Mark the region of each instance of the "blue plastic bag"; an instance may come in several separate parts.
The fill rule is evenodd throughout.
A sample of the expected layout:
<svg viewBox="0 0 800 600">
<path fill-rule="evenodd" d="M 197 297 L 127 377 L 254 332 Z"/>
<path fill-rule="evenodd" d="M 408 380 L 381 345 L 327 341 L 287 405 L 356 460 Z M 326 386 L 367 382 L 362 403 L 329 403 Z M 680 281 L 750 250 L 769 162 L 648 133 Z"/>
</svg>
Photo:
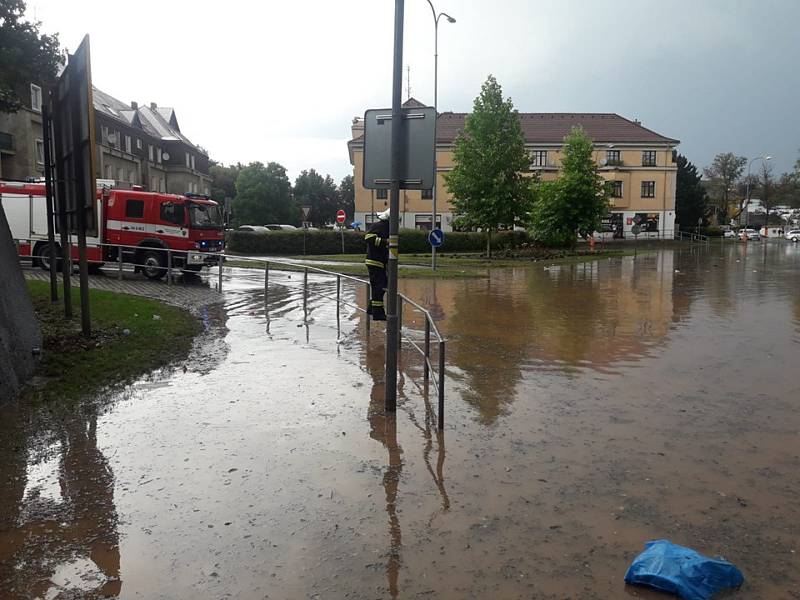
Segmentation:
<svg viewBox="0 0 800 600">
<path fill-rule="evenodd" d="M 674 544 L 667 540 L 654 540 L 646 543 L 644 551 L 635 558 L 625 575 L 625 581 L 630 584 L 647 586 L 661 591 L 675 594 L 686 600 L 708 600 L 716 593 L 727 588 L 740 587 L 745 579 L 739 569 L 729 562 L 721 559 L 710 559 L 689 548 Z"/>
</svg>

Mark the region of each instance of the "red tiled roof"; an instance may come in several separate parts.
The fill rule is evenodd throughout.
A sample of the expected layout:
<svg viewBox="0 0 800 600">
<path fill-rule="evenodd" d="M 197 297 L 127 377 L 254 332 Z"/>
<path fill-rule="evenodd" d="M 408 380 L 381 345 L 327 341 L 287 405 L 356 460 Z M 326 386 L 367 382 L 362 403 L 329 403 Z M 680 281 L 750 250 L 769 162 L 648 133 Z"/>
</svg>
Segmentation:
<svg viewBox="0 0 800 600">
<path fill-rule="evenodd" d="M 640 124 L 613 113 L 519 113 L 524 137 L 527 143 L 561 143 L 573 127 L 580 126 L 595 143 L 611 142 L 620 143 L 644 143 L 677 144 L 678 140 L 666 137 L 644 127 Z M 440 113 L 437 125 L 437 142 L 445 143 L 454 141 L 464 126 L 466 113 Z"/>
<path fill-rule="evenodd" d="M 632 121 L 614 113 L 519 113 L 523 132 L 526 143 L 559 144 L 574 126 L 581 126 L 594 143 L 646 143 L 678 145 L 679 140 L 666 137 L 644 127 L 640 123 Z M 444 112 L 439 114 L 437 125 L 437 143 L 452 143 L 463 129 L 467 113 Z M 361 141 L 362 136 L 358 136 L 350 142 Z"/>
</svg>

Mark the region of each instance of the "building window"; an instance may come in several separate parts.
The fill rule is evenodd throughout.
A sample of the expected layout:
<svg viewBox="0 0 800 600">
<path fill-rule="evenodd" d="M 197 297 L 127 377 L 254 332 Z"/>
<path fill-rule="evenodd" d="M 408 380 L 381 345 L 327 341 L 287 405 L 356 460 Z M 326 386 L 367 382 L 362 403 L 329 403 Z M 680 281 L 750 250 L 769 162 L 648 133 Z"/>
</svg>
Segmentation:
<svg viewBox="0 0 800 600">
<path fill-rule="evenodd" d="M 642 181 L 641 186 L 641 198 L 655 198 L 655 181 Z"/>
<path fill-rule="evenodd" d="M 126 135 L 125 138 L 125 151 L 129 154 L 133 153 L 132 152 L 132 141 L 130 136 Z"/>
<path fill-rule="evenodd" d="M 101 143 L 105 145 L 107 145 L 108 144 L 109 132 L 107 125 L 103 125 L 101 129 Z"/>
<path fill-rule="evenodd" d="M 164 178 L 160 178 L 159 181 L 159 192 L 164 193 L 165 193 L 166 189 L 165 183 L 165 179 Z"/>
<path fill-rule="evenodd" d="M 113 180 L 113 166 L 109 164 L 108 164 L 106 165 L 105 166 L 105 178 L 109 180 Z"/>
<path fill-rule="evenodd" d="M 623 198 L 623 182 L 620 180 L 615 180 L 610 183 L 612 184 L 611 191 L 611 196 L 614 198 Z"/>
<path fill-rule="evenodd" d="M 195 156 L 193 155 L 191 155 L 191 169 L 194 170 L 195 168 Z"/>
<path fill-rule="evenodd" d="M 156 151 L 156 162 L 160 164 L 162 161 L 162 152 L 161 148 L 157 148 Z"/>
<path fill-rule="evenodd" d="M 158 191 L 157 188 L 157 178 L 153 176 L 150 181 L 150 191 L 154 191 L 152 192 Z"/>
<path fill-rule="evenodd" d="M 128 173 L 128 180 L 132 185 L 136 184 L 136 174 L 135 170 L 129 170 Z"/>
<path fill-rule="evenodd" d="M 376 194 L 376 198 L 380 200 L 386 200 L 388 197 L 388 190 L 384 189 L 378 189 Z"/>
<path fill-rule="evenodd" d="M 153 145 L 149 144 L 148 145 L 148 158 L 150 162 L 153 162 L 154 158 L 154 149 Z"/>
<path fill-rule="evenodd" d="M 186 162 L 186 166 L 189 167 L 191 166 L 190 161 L 190 154 L 188 153 L 185 154 Z"/>
<path fill-rule="evenodd" d="M 642 151 L 642 166 L 648 167 L 652 167 L 656 166 L 656 151 Z"/>
<path fill-rule="evenodd" d="M 125 175 L 124 169 L 122 167 L 118 167 L 117 172 L 117 180 L 120 181 L 124 181 Z"/>
<path fill-rule="evenodd" d="M 31 106 L 32 110 L 37 112 L 41 112 L 42 106 L 42 90 L 40 86 L 34 84 L 30 84 L 31 100 Z"/>
<path fill-rule="evenodd" d="M 144 200 L 136 200 L 128 199 L 126 205 L 125 216 L 129 218 L 143 218 L 144 210 Z"/>
<path fill-rule="evenodd" d="M 433 197 L 433 190 L 431 189 L 423 189 L 421 192 L 421 198 L 424 199 L 432 199 Z"/>
<path fill-rule="evenodd" d="M 40 139 L 35 139 L 35 160 L 38 165 L 44 165 L 44 142 Z"/>
<path fill-rule="evenodd" d="M 606 166 L 621 166 L 622 163 L 621 158 L 621 154 L 619 150 L 606 150 Z"/>
<path fill-rule="evenodd" d="M 140 138 L 136 138 L 136 146 L 137 150 L 141 150 L 143 147 L 142 141 Z"/>
<path fill-rule="evenodd" d="M 547 150 L 538 150 L 531 153 L 532 160 L 531 165 L 533 167 L 542 167 L 547 166 Z"/>
</svg>

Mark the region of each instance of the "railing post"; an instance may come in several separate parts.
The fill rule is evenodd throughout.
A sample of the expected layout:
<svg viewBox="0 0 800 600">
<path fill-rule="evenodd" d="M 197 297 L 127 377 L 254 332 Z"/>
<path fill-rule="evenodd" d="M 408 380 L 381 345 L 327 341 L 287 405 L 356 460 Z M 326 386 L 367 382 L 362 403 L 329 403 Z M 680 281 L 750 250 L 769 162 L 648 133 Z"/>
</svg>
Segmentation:
<svg viewBox="0 0 800 600">
<path fill-rule="evenodd" d="M 308 285 L 308 269 L 306 266 L 304 269 L 303 296 L 303 306 L 305 312 L 307 309 Z"/>
<path fill-rule="evenodd" d="M 170 285 L 172 284 L 172 254 L 171 249 L 167 249 L 167 284 Z"/>
<path fill-rule="evenodd" d="M 425 356 L 423 373 L 424 375 L 424 381 L 427 383 L 429 379 L 429 371 L 430 349 L 430 336 L 431 330 L 430 325 L 430 321 L 426 315 L 425 322 L 425 329 L 424 352 L 424 358 Z"/>
<path fill-rule="evenodd" d="M 123 280 L 123 259 L 122 252 L 123 250 L 121 246 L 117 246 L 118 254 L 117 258 L 118 262 L 118 280 Z"/>
<path fill-rule="evenodd" d="M 439 340 L 439 370 L 438 375 L 439 379 L 438 390 L 438 428 L 440 431 L 444 429 L 444 397 L 445 375 L 445 344 L 444 340 Z"/>
<path fill-rule="evenodd" d="M 218 257 L 218 264 L 219 268 L 218 279 L 218 290 L 221 294 L 222 291 L 223 277 L 223 262 L 224 262 L 222 253 L 220 253 Z"/>
<path fill-rule="evenodd" d="M 337 333 L 337 341 L 340 336 L 340 305 L 341 283 L 341 276 L 337 274 L 336 283 L 337 281 L 336 298 L 336 311 Z"/>
<path fill-rule="evenodd" d="M 269 275 L 269 261 L 266 261 L 265 264 L 264 283 L 265 299 L 268 295 Z"/>
<path fill-rule="evenodd" d="M 366 306 L 368 310 L 371 305 L 371 292 L 370 283 L 366 282 L 365 284 L 366 300 Z M 366 332 L 369 333 L 371 325 L 371 315 L 367 313 L 366 318 Z"/>
<path fill-rule="evenodd" d="M 397 332 L 398 348 L 402 350 L 402 338 L 403 316 L 403 300 L 402 296 L 398 294 L 397 299 L 397 317 L 398 321 L 397 326 Z"/>
</svg>

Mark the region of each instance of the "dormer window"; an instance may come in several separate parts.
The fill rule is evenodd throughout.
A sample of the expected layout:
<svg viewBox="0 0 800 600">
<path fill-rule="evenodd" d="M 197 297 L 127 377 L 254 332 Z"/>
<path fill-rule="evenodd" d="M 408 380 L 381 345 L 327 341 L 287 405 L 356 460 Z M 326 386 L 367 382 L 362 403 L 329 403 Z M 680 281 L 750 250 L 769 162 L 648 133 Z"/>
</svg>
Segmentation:
<svg viewBox="0 0 800 600">
<path fill-rule="evenodd" d="M 34 84 L 30 84 L 31 100 L 31 109 L 37 112 L 41 112 L 42 108 L 42 90 L 40 86 Z"/>
</svg>

